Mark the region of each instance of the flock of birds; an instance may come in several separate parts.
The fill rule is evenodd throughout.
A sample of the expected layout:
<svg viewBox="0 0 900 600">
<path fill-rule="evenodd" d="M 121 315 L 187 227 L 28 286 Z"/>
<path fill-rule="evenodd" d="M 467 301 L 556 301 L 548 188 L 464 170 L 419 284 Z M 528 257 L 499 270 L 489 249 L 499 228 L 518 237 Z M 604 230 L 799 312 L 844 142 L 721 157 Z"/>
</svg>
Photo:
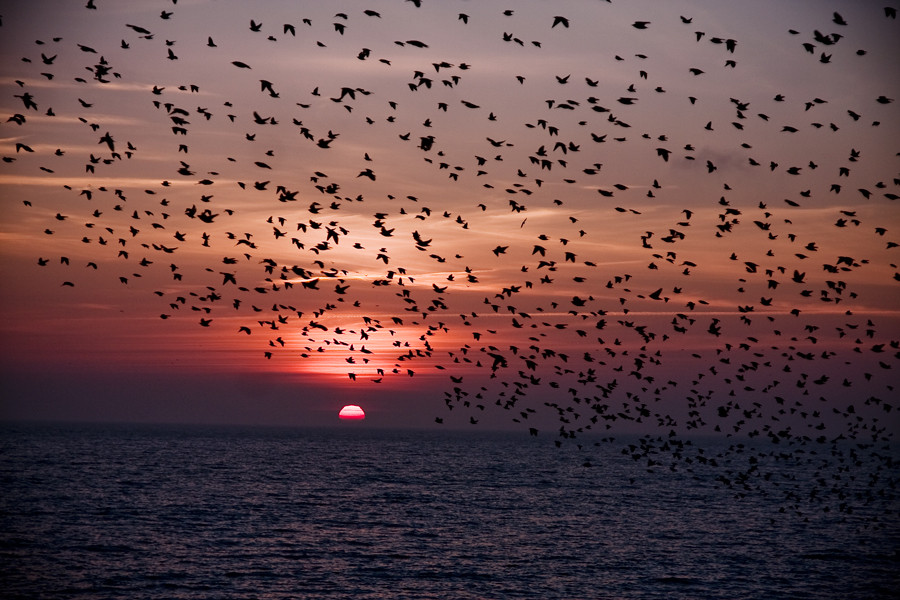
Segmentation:
<svg viewBox="0 0 900 600">
<path fill-rule="evenodd" d="M 652 47 L 653 29 L 679 27 L 686 54 L 707 60 L 677 73 L 653 72 L 651 51 L 598 56 L 579 65 L 608 64 L 623 80 L 555 65 L 561 73 L 549 76 L 534 66 L 572 37 L 603 25 L 617 7 L 598 1 L 592 24 L 558 14 L 538 23 L 521 8 L 498 11 L 489 3 L 448 17 L 425 0 L 406 0 L 280 23 L 262 4 L 237 34 L 232 16 L 217 30 L 172 28 L 183 16 L 178 0 L 166 0 L 152 19 L 79 40 L 52 30 L 21 52 L 3 138 L 17 140 L 3 158 L 2 173 L 56 178 L 55 196 L 23 200 L 45 235 L 71 250 L 58 257 L 36 249 L 35 263 L 61 278 L 60 303 L 82 277 L 104 277 L 158 296 L 165 328 L 187 322 L 260 340 L 260 361 L 319 364 L 336 356 L 353 386 L 436 374 L 447 378 L 439 422 L 460 417 L 473 424 L 499 410 L 536 436 L 549 416 L 557 420 L 557 444 L 593 431 L 610 444 L 621 429 L 645 434 L 621 451 L 652 469 L 718 469 L 717 479 L 742 494 L 783 486 L 793 511 L 812 503 L 850 513 L 855 501 L 893 498 L 897 470 L 888 450 L 900 344 L 893 316 L 871 313 L 873 288 L 896 292 L 898 158 L 868 140 L 896 136 L 898 120 L 893 94 L 834 99 L 763 92 L 742 99 L 703 83 L 717 69 L 738 74 L 752 45 L 685 15 L 674 23 L 637 19 L 618 32 L 629 48 Z M 784 28 L 770 35 L 788 38 L 811 78 L 829 78 L 835 62 L 869 64 L 870 53 L 845 42 L 852 20 L 829 13 L 808 16 L 830 33 Z M 504 65 L 458 61 L 459 47 L 487 30 Z M 404 39 L 378 39 L 382 21 L 415 23 L 445 16 L 439 27 Z M 774 462 L 807 465 L 817 474 L 804 492 L 766 468 Z M 735 439 L 726 452 L 711 456 L 687 437 L 715 433 Z M 313 61 L 322 82 L 291 76 L 291 60 Z M 881 30 L 896 36 L 896 9 L 877 8 Z M 795 139 L 804 137 L 808 161 L 785 163 Z M 89 0 L 80 19 L 89 23 L 112 5 Z M 875 471 L 857 474 L 863 453 L 880 457 Z M 266 54 L 240 59 L 236 52 L 252 47 Z M 688 197 L 692 204 L 674 209 L 667 199 Z M 545 36 L 534 41 L 516 28 Z"/>
</svg>

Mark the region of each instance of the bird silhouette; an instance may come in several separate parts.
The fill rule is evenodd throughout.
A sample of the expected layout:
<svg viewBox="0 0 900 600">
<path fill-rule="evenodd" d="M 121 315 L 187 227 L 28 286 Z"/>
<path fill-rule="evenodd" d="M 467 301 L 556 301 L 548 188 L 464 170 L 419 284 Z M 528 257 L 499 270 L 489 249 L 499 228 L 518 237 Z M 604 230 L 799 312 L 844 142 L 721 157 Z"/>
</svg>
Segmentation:
<svg viewBox="0 0 900 600">
<path fill-rule="evenodd" d="M 459 1 L 439 10 L 417 1 L 371 8 L 351 3 L 330 18 L 288 18 L 263 5 L 215 19 L 187 21 L 190 13 L 174 1 L 153 25 L 89 0 L 72 42 L 25 43 L 11 63 L 4 176 L 11 201 L 8 219 L 16 255 L 38 273 L 19 282 L 36 296 L 44 283 L 58 312 L 83 305 L 88 293 L 147 315 L 166 333 L 189 327 L 190 335 L 251 351 L 264 368 L 325 378 L 340 370 L 340 386 L 446 384 L 435 422 L 476 425 L 510 421 L 534 435 L 558 429 L 560 444 L 590 432 L 653 431 L 621 449 L 653 470 L 715 468 L 725 487 L 767 489 L 758 464 L 841 450 L 839 441 L 879 444 L 890 436 L 898 353 L 890 300 L 899 278 L 892 218 L 900 186 L 891 149 L 898 124 L 889 64 L 875 50 L 890 41 L 896 9 L 884 8 L 884 17 L 830 8 L 741 17 L 725 4 L 694 15 L 637 15 L 615 5 L 588 5 L 566 17 L 523 6 L 511 10 Z M 754 454 L 758 466 L 740 471 L 732 462 L 751 453 L 737 446 L 714 458 L 695 452 L 683 435 L 758 438 L 785 451 Z M 45 41 L 66 25 L 35 18 L 29 25 Z M 816 493 L 848 494 L 852 486 L 843 474 Z M 21 25 L 19 12 L 7 16 L 7 30 Z M 848 46 L 853 39 L 873 44 L 867 51 Z"/>
</svg>

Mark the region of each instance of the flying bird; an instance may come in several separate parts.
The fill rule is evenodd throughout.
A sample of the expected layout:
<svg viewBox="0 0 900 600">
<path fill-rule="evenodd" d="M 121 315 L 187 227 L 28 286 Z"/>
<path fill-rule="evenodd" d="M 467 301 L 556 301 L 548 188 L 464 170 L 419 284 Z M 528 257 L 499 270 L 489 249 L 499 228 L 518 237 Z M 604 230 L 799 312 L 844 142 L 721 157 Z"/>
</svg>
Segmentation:
<svg viewBox="0 0 900 600">
<path fill-rule="evenodd" d="M 437 423 L 511 423 L 578 448 L 580 464 L 603 468 L 589 441 L 616 447 L 643 470 L 708 480 L 739 494 L 783 495 L 789 516 L 819 506 L 830 520 L 876 515 L 875 502 L 890 498 L 889 460 L 870 474 L 857 463 L 889 454 L 899 347 L 891 328 L 891 294 L 900 279 L 891 217 L 900 193 L 893 150 L 898 124 L 889 62 L 873 50 L 887 46 L 896 9 L 871 22 L 827 7 L 740 15 L 726 4 L 712 3 L 700 14 L 637 15 L 614 3 L 586 3 L 569 17 L 479 3 L 399 3 L 390 9 L 347 4 L 332 16 L 284 16 L 273 24 L 270 10 L 198 20 L 174 0 L 152 27 L 128 6 L 89 0 L 70 23 L 6 14 L 5 28 L 35 33 L 9 65 L 10 103 L 3 167 L 11 196 L 8 227 L 16 236 L 13 263 L 18 291 L 10 300 L 9 318 L 28 320 L 24 298 L 36 298 L 54 314 L 101 304 L 145 316 L 200 351 L 211 345 L 254 349 L 246 368 L 269 372 L 347 373 L 340 386 L 366 386 L 399 378 L 435 403 Z M 758 40 L 763 22 L 776 24 L 767 37 L 779 50 L 777 66 Z M 68 351 L 63 323 L 45 357 Z M 707 434 L 719 438 L 715 456 L 693 444 Z M 774 465 L 791 465 L 794 479 L 773 475 Z M 242 61 L 219 53 L 240 44 Z M 648 432 L 616 440 L 612 433 Z M 590 22 L 590 37 L 573 35 Z M 467 36 L 447 35 L 463 24 Z M 39 334 L 48 324 L 28 321 Z"/>
</svg>

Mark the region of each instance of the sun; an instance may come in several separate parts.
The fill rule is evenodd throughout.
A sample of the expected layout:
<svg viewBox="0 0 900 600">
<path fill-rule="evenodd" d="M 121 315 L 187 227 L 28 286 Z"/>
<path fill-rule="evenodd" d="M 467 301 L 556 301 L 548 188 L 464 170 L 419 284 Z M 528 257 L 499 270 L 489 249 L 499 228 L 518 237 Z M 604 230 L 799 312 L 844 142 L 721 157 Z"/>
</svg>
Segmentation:
<svg viewBox="0 0 900 600">
<path fill-rule="evenodd" d="M 345 405 L 340 411 L 338 416 L 342 420 L 361 420 L 365 419 L 365 413 L 362 408 L 357 405 Z"/>
</svg>

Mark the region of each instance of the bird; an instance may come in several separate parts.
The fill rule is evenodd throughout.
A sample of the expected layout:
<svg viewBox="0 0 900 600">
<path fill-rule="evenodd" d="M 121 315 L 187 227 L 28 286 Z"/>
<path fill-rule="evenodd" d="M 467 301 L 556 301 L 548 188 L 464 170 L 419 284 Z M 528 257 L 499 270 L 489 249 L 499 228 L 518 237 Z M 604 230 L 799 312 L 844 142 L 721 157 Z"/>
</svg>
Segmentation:
<svg viewBox="0 0 900 600">
<path fill-rule="evenodd" d="M 829 498 L 828 519 L 846 517 L 862 486 L 877 479 L 888 499 L 890 462 L 875 479 L 852 465 L 890 440 L 899 347 L 891 332 L 890 292 L 900 279 L 891 210 L 899 196 L 892 134 L 898 127 L 889 62 L 873 50 L 887 44 L 895 8 L 866 23 L 852 11 L 816 6 L 801 12 L 772 7 L 765 37 L 778 52 L 777 66 L 759 42 L 758 24 L 717 3 L 702 14 L 636 14 L 613 3 L 589 3 L 568 17 L 522 5 L 504 10 L 487 4 L 402 2 L 391 8 L 348 4 L 331 18 L 297 15 L 275 23 L 263 12 L 199 20 L 174 1 L 151 28 L 130 8 L 89 1 L 71 24 L 6 14 L 6 29 L 35 32 L 9 68 L 12 101 L 2 165 L 11 196 L 7 227 L 15 239 L 13 321 L 31 313 L 25 298 L 36 298 L 53 314 L 80 314 L 102 304 L 109 323 L 150 316 L 162 339 L 187 340 L 192 353 L 220 347 L 246 370 L 327 379 L 340 370 L 339 389 L 362 393 L 371 382 L 408 386 L 440 413 L 435 423 L 507 424 L 579 449 L 578 464 L 604 468 L 589 452 L 588 433 L 646 432 L 612 444 L 649 471 L 707 477 L 730 491 L 791 495 L 795 504 Z M 844 461 L 832 475 L 822 462 L 810 474 L 768 482 L 762 472 L 774 464 L 825 461 L 832 451 Z M 696 451 L 693 434 L 718 436 L 717 456 Z M 63 331 L 74 324 L 62 324 L 47 357 L 67 348 Z M 405 411 L 400 393 L 385 400 L 385 410 Z M 68 27 L 77 39 L 49 42 Z"/>
</svg>

